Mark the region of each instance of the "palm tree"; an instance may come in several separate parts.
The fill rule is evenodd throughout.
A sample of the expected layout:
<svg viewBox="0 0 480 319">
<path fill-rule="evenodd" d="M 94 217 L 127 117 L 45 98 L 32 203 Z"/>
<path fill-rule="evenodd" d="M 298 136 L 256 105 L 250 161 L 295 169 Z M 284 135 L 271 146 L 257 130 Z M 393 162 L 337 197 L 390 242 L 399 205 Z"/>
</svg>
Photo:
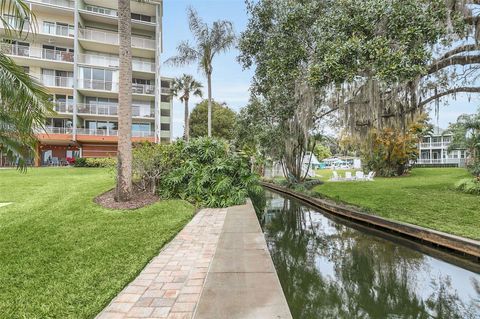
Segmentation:
<svg viewBox="0 0 480 319">
<path fill-rule="evenodd" d="M 118 142 L 117 171 L 116 200 L 122 202 L 129 201 L 132 196 L 132 145 L 131 138 L 132 114 L 131 110 L 132 96 L 132 63 L 131 40 L 131 17 L 130 0 L 118 0 L 118 19 L 119 41 L 119 81 L 118 126 Z"/>
<path fill-rule="evenodd" d="M 190 95 L 202 97 L 202 91 L 203 85 L 199 82 L 194 79 L 192 75 L 183 74 L 182 77 L 176 78 L 173 83 L 172 90 L 172 95 L 179 97 L 179 100 L 184 103 L 185 107 L 184 120 L 185 124 L 184 129 L 184 138 L 187 142 L 189 139 L 189 109 L 188 102 L 189 104 Z"/>
<path fill-rule="evenodd" d="M 193 46 L 187 41 L 182 41 L 177 47 L 177 51 L 178 55 L 170 58 L 165 62 L 178 66 L 183 66 L 192 63 L 196 61 L 207 77 L 208 89 L 208 136 L 211 137 L 212 95 L 212 89 L 211 78 L 213 69 L 212 62 L 215 55 L 226 51 L 234 45 L 235 41 L 235 36 L 232 23 L 230 21 L 222 20 L 215 21 L 211 26 L 202 21 L 197 12 L 191 8 L 188 9 L 189 21 L 189 27 L 195 39 L 195 45 Z"/>
<path fill-rule="evenodd" d="M 19 169 L 26 169 L 28 162 L 36 153 L 36 146 L 38 142 L 35 135 L 38 130 L 44 129 L 46 117 L 53 112 L 52 105 L 49 100 L 49 96 L 42 85 L 25 73 L 24 69 L 18 66 L 0 50 L 0 153 L 10 161 L 15 163 Z M 5 27 L 7 37 L 23 37 L 23 27 L 36 19 L 27 4 L 22 0 L 0 1 L 0 21 Z M 13 16 L 15 19 L 6 19 L 7 16 Z"/>
</svg>

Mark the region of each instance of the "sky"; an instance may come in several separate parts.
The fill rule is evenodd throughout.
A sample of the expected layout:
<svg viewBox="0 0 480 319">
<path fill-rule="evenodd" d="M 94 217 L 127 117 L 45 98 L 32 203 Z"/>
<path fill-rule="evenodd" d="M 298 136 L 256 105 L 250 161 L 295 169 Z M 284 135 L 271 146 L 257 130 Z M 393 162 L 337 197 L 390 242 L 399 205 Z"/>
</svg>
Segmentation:
<svg viewBox="0 0 480 319">
<path fill-rule="evenodd" d="M 162 56 L 162 62 L 176 54 L 176 46 L 183 40 L 193 41 L 188 25 L 187 14 L 187 7 L 195 8 L 201 17 L 210 24 L 217 20 L 231 20 L 238 36 L 246 27 L 248 17 L 244 0 L 164 0 L 163 33 L 163 40 L 164 48 Z M 249 88 L 254 71 L 253 69 L 243 70 L 241 66 L 235 59 L 239 54 L 237 49 L 233 49 L 228 52 L 216 57 L 213 63 L 212 90 L 213 98 L 219 102 L 224 102 L 236 112 L 248 103 L 249 95 Z M 458 95 L 456 99 L 451 98 L 440 105 L 440 111 L 438 120 L 433 110 L 430 115 L 432 123 L 446 129 L 450 122 L 454 122 L 459 115 L 466 113 L 474 113 L 480 105 L 480 97 L 472 96 L 470 100 L 466 95 Z M 162 64 L 161 75 L 169 77 L 178 77 L 184 73 L 191 74 L 199 81 L 204 84 L 206 96 L 206 78 L 195 64 L 180 68 Z M 184 107 L 175 97 L 173 108 L 173 138 L 183 136 L 183 117 Z M 200 98 L 193 98 L 190 102 L 190 110 L 199 102 Z"/>
<path fill-rule="evenodd" d="M 162 62 L 170 57 L 176 55 L 176 48 L 179 42 L 183 40 L 193 41 L 188 25 L 187 14 L 187 8 L 191 7 L 197 10 L 200 16 L 209 24 L 217 20 L 228 20 L 232 22 L 237 35 L 246 28 L 248 18 L 244 0 L 164 0 L 163 33 L 163 40 L 164 48 L 162 56 Z M 243 70 L 241 65 L 235 60 L 239 53 L 237 49 L 233 49 L 226 53 L 216 56 L 213 63 L 212 90 L 212 97 L 219 102 L 225 102 L 231 108 L 236 111 L 247 104 L 249 99 L 249 87 L 254 70 Z M 191 74 L 204 85 L 204 96 L 206 96 L 207 83 L 206 78 L 198 68 L 196 64 L 180 68 L 162 64 L 161 76 L 178 77 L 184 73 Z M 183 123 L 184 106 L 174 97 L 173 114 L 173 138 L 183 136 Z M 190 101 L 190 110 L 202 99 L 193 97 Z"/>
</svg>

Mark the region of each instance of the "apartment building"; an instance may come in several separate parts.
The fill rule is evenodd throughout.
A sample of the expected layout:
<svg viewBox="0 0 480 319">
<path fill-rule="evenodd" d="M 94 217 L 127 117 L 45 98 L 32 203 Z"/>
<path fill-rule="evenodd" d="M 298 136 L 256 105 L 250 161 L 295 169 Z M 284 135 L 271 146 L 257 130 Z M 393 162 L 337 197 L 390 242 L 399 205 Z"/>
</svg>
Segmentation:
<svg viewBox="0 0 480 319">
<path fill-rule="evenodd" d="M 467 156 L 467 150 L 461 149 L 450 150 L 448 149 L 452 140 L 452 134 L 438 127 L 434 127 L 433 131 L 430 135 L 423 137 L 422 141 L 418 144 L 419 150 L 419 156 L 416 162 L 416 164 L 424 166 L 453 166 L 464 167 Z"/>
<path fill-rule="evenodd" d="M 38 150 L 41 155 L 35 162 L 36 165 L 58 165 L 64 163 L 67 157 L 100 157 L 115 156 L 117 148 L 118 108 L 119 47 L 117 7 L 117 1 L 99 0 L 31 0 L 27 2 L 36 17 L 35 25 L 26 26 L 29 30 L 28 36 L 13 40 L 3 36 L 0 44 L 2 52 L 6 53 L 19 65 L 23 66 L 28 73 L 39 80 L 51 94 L 57 114 L 47 120 L 46 130 L 38 133 L 39 142 Z M 170 94 L 171 78 L 160 78 L 160 57 L 162 50 L 162 0 L 143 2 L 131 1 L 132 23 L 132 141 L 146 140 L 161 143 L 171 142 L 172 100 Z M 5 32 L 2 25 L 0 32 Z"/>
</svg>

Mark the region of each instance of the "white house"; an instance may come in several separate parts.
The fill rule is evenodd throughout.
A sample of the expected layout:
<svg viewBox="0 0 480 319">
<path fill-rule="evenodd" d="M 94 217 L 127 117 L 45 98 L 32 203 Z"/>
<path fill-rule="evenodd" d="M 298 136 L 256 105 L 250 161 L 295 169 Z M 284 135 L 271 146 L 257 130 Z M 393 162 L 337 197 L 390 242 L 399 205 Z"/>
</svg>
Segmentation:
<svg viewBox="0 0 480 319">
<path fill-rule="evenodd" d="M 419 144 L 419 156 L 416 163 L 422 165 L 443 165 L 464 167 L 467 156 L 467 151 L 464 149 L 457 149 L 449 151 L 448 148 L 453 138 L 452 134 L 438 127 L 434 127 L 432 134 L 424 137 Z"/>
</svg>

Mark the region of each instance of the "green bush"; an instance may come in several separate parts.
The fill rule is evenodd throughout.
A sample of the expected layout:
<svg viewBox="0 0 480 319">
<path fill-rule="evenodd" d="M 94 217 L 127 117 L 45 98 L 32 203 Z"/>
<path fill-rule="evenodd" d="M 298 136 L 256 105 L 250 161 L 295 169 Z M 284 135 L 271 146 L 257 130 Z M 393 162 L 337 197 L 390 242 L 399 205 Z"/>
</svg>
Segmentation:
<svg viewBox="0 0 480 319">
<path fill-rule="evenodd" d="M 159 195 L 163 198 L 180 198 L 204 207 L 225 207 L 245 203 L 246 198 L 261 191 L 261 188 L 258 183 L 259 179 L 257 175 L 252 173 L 248 161 L 237 154 L 226 141 L 210 138 L 197 138 L 189 142 L 179 141 L 170 145 L 152 146 L 143 145 L 138 148 L 156 148 L 157 151 L 137 149 L 134 153 L 134 162 L 146 162 L 148 152 L 157 153 L 155 163 L 149 163 L 141 167 L 154 167 L 158 170 L 162 170 L 158 174 L 146 171 L 142 169 L 143 173 L 136 172 L 136 176 L 155 176 Z"/>
<path fill-rule="evenodd" d="M 116 166 L 116 158 L 112 158 L 108 157 L 109 158 L 76 158 L 74 166 L 78 167 L 96 167 L 111 168 Z"/>
<path fill-rule="evenodd" d="M 477 161 L 470 165 L 469 166 L 468 168 L 471 173 L 476 176 L 480 176 L 480 160 Z"/>
<path fill-rule="evenodd" d="M 473 178 L 467 178 L 461 180 L 455 184 L 455 189 L 462 192 L 470 194 L 479 195 L 480 195 L 480 182 L 477 178 L 471 179 Z"/>
</svg>

